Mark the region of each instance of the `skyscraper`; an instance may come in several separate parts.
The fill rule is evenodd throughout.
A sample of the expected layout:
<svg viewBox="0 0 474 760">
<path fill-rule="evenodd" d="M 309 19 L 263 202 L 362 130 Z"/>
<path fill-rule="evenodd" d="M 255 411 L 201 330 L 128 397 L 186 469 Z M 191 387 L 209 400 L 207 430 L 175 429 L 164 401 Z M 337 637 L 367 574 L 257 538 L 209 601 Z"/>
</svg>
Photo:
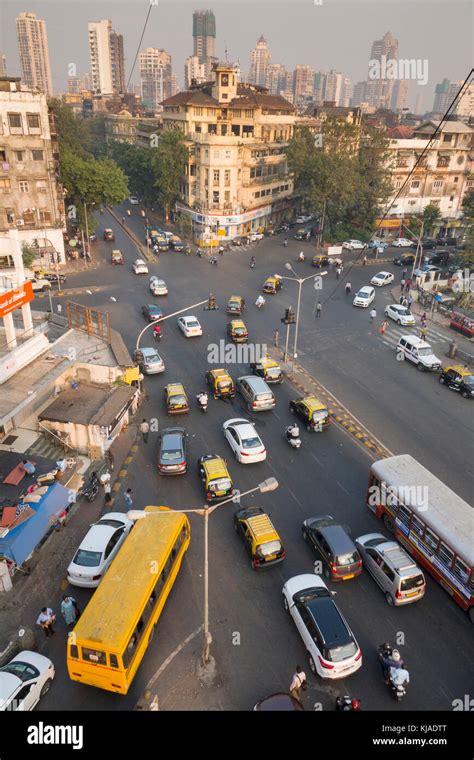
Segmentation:
<svg viewBox="0 0 474 760">
<path fill-rule="evenodd" d="M 399 79 L 394 81 L 394 85 L 393 87 L 390 108 L 393 111 L 401 111 L 407 107 L 409 88 L 409 80 L 403 80 Z"/>
<path fill-rule="evenodd" d="M 432 112 L 443 114 L 445 113 L 455 98 L 462 83 L 452 83 L 446 78 L 435 87 L 435 94 Z"/>
<path fill-rule="evenodd" d="M 215 61 L 215 48 L 216 28 L 215 17 L 213 11 L 207 10 L 205 11 L 195 11 L 193 14 L 193 55 L 198 57 L 199 63 L 205 65 L 205 75 L 208 80 L 212 75 L 212 68 Z"/>
<path fill-rule="evenodd" d="M 390 108 L 394 79 L 384 79 L 380 77 L 372 78 L 369 77 L 367 83 L 367 102 L 376 108 Z M 390 60 L 398 60 L 398 49 L 399 41 L 388 31 L 382 39 L 374 41 L 372 46 L 369 67 L 369 74 L 371 69 L 371 63 L 376 61 L 381 64 L 384 59 L 387 63 Z"/>
<path fill-rule="evenodd" d="M 44 20 L 37 19 L 35 13 L 21 12 L 16 19 L 17 38 L 23 82 L 31 89 L 37 89 L 47 96 L 52 96 L 52 84 L 46 25 Z"/>
<path fill-rule="evenodd" d="M 89 50 L 91 66 L 91 86 L 94 94 L 105 95 L 125 93 L 125 76 L 124 63 L 123 36 L 115 33 L 112 28 L 112 22 L 108 20 L 102 20 L 98 22 L 89 22 L 88 26 L 89 36 Z"/>
<path fill-rule="evenodd" d="M 0 53 L 0 77 L 4 77 L 7 76 L 6 63 L 6 57 L 4 54 Z"/>
<path fill-rule="evenodd" d="M 281 64 L 276 63 L 272 64 L 269 64 L 266 69 L 266 74 L 265 87 L 269 90 L 269 94 L 274 95 L 279 95 L 281 91 L 285 89 L 286 83 L 286 68 Z"/>
<path fill-rule="evenodd" d="M 249 82 L 264 87 L 266 80 L 266 73 L 268 65 L 270 64 L 271 56 L 266 40 L 262 35 L 259 39 L 255 48 L 251 52 L 251 60 L 249 78 Z"/>
<path fill-rule="evenodd" d="M 298 104 L 313 98 L 314 90 L 314 82 L 315 72 L 309 65 L 301 64 L 297 64 L 294 71 L 293 85 L 294 97 L 294 103 Z"/>
<path fill-rule="evenodd" d="M 351 101 L 351 106 L 357 106 L 364 102 L 366 102 L 367 98 L 367 81 L 362 81 L 355 84 L 354 86 Z"/>
<path fill-rule="evenodd" d="M 172 93 L 171 79 L 172 73 L 171 56 L 164 50 L 156 48 L 147 48 L 139 55 L 139 69 L 140 75 L 141 97 L 145 105 L 150 108 L 157 108 L 160 103 L 165 99 L 171 97 Z"/>
<path fill-rule="evenodd" d="M 201 64 L 197 55 L 187 57 L 185 64 L 184 71 L 185 90 L 188 90 L 192 82 L 199 84 L 203 83 L 207 80 L 206 71 L 206 66 L 203 62 Z"/>
</svg>

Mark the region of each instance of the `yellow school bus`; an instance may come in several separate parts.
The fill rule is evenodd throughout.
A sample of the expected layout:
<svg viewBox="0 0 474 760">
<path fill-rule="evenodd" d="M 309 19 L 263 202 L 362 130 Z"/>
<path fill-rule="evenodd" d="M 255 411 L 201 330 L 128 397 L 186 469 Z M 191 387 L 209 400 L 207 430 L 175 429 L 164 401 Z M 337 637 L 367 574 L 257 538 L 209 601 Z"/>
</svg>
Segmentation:
<svg viewBox="0 0 474 760">
<path fill-rule="evenodd" d="M 121 694 L 127 693 L 143 657 L 153 637 L 155 627 L 174 583 L 190 541 L 190 526 L 186 515 L 163 507 L 148 506 L 144 509 L 150 515 L 137 521 L 69 636 L 67 648 L 67 664 L 69 676 L 72 680 Z"/>
</svg>

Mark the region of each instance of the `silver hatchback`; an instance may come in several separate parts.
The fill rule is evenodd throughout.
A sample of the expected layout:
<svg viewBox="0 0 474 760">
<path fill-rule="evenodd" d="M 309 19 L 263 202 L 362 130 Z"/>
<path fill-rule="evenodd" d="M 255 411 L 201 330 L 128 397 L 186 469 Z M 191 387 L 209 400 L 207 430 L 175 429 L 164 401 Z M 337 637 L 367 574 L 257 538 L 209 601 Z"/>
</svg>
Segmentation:
<svg viewBox="0 0 474 760">
<path fill-rule="evenodd" d="M 139 366 L 141 371 L 145 374 L 155 374 L 162 373 L 165 369 L 164 361 L 154 348 L 150 347 L 144 347 L 135 352 L 135 361 Z"/>
</svg>

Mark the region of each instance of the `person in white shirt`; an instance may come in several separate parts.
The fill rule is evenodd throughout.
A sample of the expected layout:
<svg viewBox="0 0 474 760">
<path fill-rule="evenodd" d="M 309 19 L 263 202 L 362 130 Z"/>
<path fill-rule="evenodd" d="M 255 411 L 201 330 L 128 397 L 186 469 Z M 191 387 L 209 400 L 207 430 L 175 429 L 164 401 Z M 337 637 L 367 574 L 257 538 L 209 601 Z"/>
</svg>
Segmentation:
<svg viewBox="0 0 474 760">
<path fill-rule="evenodd" d="M 53 627 L 56 617 L 51 608 L 43 607 L 38 617 L 36 622 L 44 631 L 47 638 L 51 635 L 55 633 Z"/>
<path fill-rule="evenodd" d="M 297 665 L 292 681 L 290 685 L 290 692 L 292 696 L 300 701 L 300 693 L 301 689 L 306 690 L 306 674 L 302 670 L 301 666 Z"/>
<path fill-rule="evenodd" d="M 392 682 L 395 686 L 402 686 L 409 683 L 409 672 L 403 667 L 390 667 L 390 678 Z"/>
</svg>

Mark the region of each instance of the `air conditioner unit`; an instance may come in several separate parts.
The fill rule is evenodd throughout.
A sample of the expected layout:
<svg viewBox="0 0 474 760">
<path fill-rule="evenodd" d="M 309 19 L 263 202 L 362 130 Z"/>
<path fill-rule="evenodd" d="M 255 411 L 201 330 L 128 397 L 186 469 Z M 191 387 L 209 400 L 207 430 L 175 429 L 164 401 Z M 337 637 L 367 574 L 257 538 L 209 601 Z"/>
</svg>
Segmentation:
<svg viewBox="0 0 474 760">
<path fill-rule="evenodd" d="M 24 221 L 23 219 L 20 219 L 16 220 L 16 225 L 18 226 L 22 226 L 24 225 Z"/>
</svg>

